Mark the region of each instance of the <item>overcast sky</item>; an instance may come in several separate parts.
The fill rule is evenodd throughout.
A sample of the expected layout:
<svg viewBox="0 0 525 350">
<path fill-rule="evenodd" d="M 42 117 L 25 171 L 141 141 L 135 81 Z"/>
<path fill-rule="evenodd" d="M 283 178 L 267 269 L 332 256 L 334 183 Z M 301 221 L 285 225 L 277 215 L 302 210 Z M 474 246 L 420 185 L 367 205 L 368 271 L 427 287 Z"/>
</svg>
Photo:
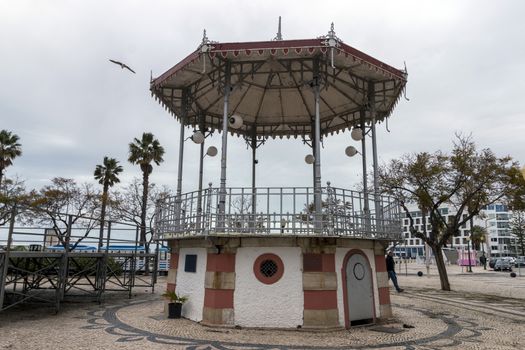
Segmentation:
<svg viewBox="0 0 525 350">
<path fill-rule="evenodd" d="M 449 150 L 455 132 L 471 133 L 480 147 L 489 147 L 499 155 L 510 155 L 525 164 L 525 26 L 523 1 L 269 1 L 22 1 L 0 0 L 0 128 L 19 134 L 24 152 L 7 171 L 7 177 L 20 176 L 30 188 L 39 188 L 57 176 L 74 178 L 80 181 L 91 181 L 94 168 L 106 155 L 118 159 L 124 167 L 123 182 L 140 175 L 139 167 L 127 163 L 128 143 L 145 131 L 152 132 L 166 149 L 165 162 L 153 170 L 152 181 L 176 188 L 179 125 L 149 94 L 150 70 L 155 78 L 198 47 L 205 27 L 210 39 L 222 42 L 268 40 L 276 36 L 278 15 L 282 16 L 283 39 L 315 38 L 327 33 L 333 21 L 337 36 L 346 43 L 394 67 L 402 68 L 405 60 L 408 68 L 407 100 L 401 100 L 389 121 L 390 134 L 379 125 L 378 140 L 380 163 L 407 153 L 421 151 Z M 312 170 L 303 162 L 310 149 L 298 140 L 269 140 L 259 151 L 258 186 L 310 186 Z M 334 186 L 350 188 L 360 179 L 360 157 L 346 158 L 344 148 L 354 143 L 348 133 L 326 138 L 321 157 L 323 183 L 330 180 Z M 228 186 L 250 186 L 250 153 L 242 140 L 235 137 L 229 140 Z M 186 142 L 184 191 L 196 189 L 198 170 L 198 145 Z M 219 185 L 220 159 L 205 158 L 205 181 Z M 136 71 L 136 76 L 109 62 L 109 58 L 125 62 Z M 208 143 L 220 147 L 218 134 Z"/>
</svg>

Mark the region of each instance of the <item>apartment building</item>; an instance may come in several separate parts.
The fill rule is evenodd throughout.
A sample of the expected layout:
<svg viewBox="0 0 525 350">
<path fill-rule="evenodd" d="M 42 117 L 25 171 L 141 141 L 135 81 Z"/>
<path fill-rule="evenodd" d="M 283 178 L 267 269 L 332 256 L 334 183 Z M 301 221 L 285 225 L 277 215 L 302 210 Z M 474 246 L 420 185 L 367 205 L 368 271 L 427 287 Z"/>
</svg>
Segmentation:
<svg viewBox="0 0 525 350">
<path fill-rule="evenodd" d="M 488 256 L 505 256 L 513 254 L 516 241 L 511 235 L 510 224 L 512 217 L 512 213 L 505 204 L 494 204 L 486 207 L 479 216 L 475 217 L 472 224 L 487 228 L 488 236 L 485 243 L 477 250 L 486 252 Z M 396 246 L 396 255 L 414 258 L 418 256 L 425 256 L 425 251 L 424 242 L 410 233 L 409 226 L 409 219 L 403 214 L 402 221 L 402 225 L 404 241 Z M 467 249 L 469 244 L 470 228 L 470 224 L 466 223 L 460 229 L 460 235 L 456 237 L 452 237 L 446 246 L 449 248 Z M 420 210 L 414 206 L 409 208 L 414 219 L 414 225 L 417 230 L 423 233 L 423 218 Z M 447 220 L 456 214 L 455 208 L 444 206 L 438 210 Z M 427 231 L 431 231 L 428 215 L 426 219 L 427 225 Z M 473 248 L 470 241 L 470 249 L 474 249 Z M 467 214 L 463 214 L 464 219 Z"/>
</svg>

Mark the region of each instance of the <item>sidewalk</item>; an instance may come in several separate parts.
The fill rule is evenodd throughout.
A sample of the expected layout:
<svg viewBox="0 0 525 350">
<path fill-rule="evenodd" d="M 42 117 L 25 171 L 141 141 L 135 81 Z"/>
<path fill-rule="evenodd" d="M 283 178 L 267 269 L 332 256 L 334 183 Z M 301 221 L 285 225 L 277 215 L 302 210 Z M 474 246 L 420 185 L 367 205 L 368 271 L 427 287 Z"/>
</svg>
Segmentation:
<svg viewBox="0 0 525 350">
<path fill-rule="evenodd" d="M 502 297 L 507 297 L 519 299 L 525 299 L 525 268 L 521 268 L 521 277 L 510 278 L 510 272 L 501 272 L 490 269 L 485 270 L 480 266 L 472 266 L 472 273 L 466 272 L 467 268 L 455 265 L 446 265 L 448 276 L 452 291 L 465 292 Z M 440 289 L 440 282 L 438 272 L 435 265 L 430 265 L 428 274 L 425 264 L 409 263 L 407 264 L 396 264 L 396 271 L 399 283 L 402 288 L 407 288 L 414 287 L 423 288 Z M 424 272 L 422 277 L 417 276 L 418 271 Z M 512 271 L 518 274 L 517 268 Z"/>
</svg>

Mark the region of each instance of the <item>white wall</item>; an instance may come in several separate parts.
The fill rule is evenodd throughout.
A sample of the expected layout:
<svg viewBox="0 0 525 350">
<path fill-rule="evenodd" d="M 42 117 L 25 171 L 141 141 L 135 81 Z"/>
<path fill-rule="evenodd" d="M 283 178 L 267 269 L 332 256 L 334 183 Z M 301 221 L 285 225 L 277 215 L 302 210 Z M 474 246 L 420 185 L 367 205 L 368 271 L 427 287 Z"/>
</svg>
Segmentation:
<svg viewBox="0 0 525 350">
<path fill-rule="evenodd" d="M 181 248 L 179 252 L 179 259 L 177 272 L 176 293 L 180 295 L 185 295 L 189 297 L 188 301 L 183 306 L 182 311 L 182 315 L 187 318 L 197 322 L 202 320 L 204 301 L 205 287 L 204 289 L 207 256 L 207 252 L 206 248 Z M 186 254 L 197 254 L 197 267 L 196 272 L 184 272 L 185 258 Z"/>
<path fill-rule="evenodd" d="M 293 328 L 303 324 L 303 315 L 304 303 L 302 281 L 302 256 L 300 247 L 243 247 L 237 249 L 236 262 L 236 286 L 234 294 L 235 324 L 247 327 L 286 327 Z M 254 274 L 253 269 L 254 262 L 260 254 L 271 253 L 280 257 L 284 265 L 284 273 L 280 280 L 273 284 L 269 285 L 260 282 Z"/>
<path fill-rule="evenodd" d="M 343 278 L 342 274 L 343 262 L 346 255 L 352 248 L 336 248 L 335 259 L 335 267 L 337 275 L 338 282 L 337 287 L 337 298 L 339 317 L 339 322 L 341 326 L 345 326 L 345 317 L 344 315 L 345 309 L 343 287 Z M 380 317 L 379 310 L 379 299 L 377 285 L 376 272 L 374 253 L 372 249 L 361 249 L 368 259 L 372 270 L 373 289 L 376 317 Z"/>
</svg>

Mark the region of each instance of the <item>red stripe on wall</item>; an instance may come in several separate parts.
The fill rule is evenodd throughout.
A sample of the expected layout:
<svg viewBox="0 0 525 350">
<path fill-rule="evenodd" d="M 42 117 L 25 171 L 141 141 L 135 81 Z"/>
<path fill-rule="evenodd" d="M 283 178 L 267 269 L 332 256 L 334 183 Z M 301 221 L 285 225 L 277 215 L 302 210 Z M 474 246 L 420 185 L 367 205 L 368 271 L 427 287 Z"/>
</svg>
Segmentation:
<svg viewBox="0 0 525 350">
<path fill-rule="evenodd" d="M 204 306 L 206 307 L 219 309 L 226 308 L 233 308 L 234 290 L 227 290 L 211 289 L 205 288 Z"/>
<path fill-rule="evenodd" d="M 335 254 L 322 254 L 322 258 L 323 262 L 322 267 L 322 272 L 335 272 Z"/>
<path fill-rule="evenodd" d="M 386 259 L 384 255 L 375 255 L 375 258 L 376 272 L 386 272 Z"/>
<path fill-rule="evenodd" d="M 304 291 L 304 309 L 317 310 L 337 309 L 337 291 L 333 290 L 326 291 L 320 290 L 315 290 L 313 291 Z"/>
<path fill-rule="evenodd" d="M 207 262 L 206 271 L 223 272 L 235 272 L 235 254 L 207 254 Z"/>
<path fill-rule="evenodd" d="M 378 289 L 379 301 L 380 305 L 383 305 L 390 304 L 390 295 L 389 288 L 387 287 L 381 287 L 379 288 Z"/>
<path fill-rule="evenodd" d="M 176 284 L 168 283 L 167 286 L 167 291 L 174 292 L 175 292 L 176 286 Z"/>
<path fill-rule="evenodd" d="M 178 267 L 179 254 L 175 253 L 171 253 L 170 260 L 170 269 L 177 269 Z"/>
<path fill-rule="evenodd" d="M 303 256 L 303 272 L 335 272 L 335 254 L 330 254 L 308 253 L 304 253 Z"/>
</svg>

